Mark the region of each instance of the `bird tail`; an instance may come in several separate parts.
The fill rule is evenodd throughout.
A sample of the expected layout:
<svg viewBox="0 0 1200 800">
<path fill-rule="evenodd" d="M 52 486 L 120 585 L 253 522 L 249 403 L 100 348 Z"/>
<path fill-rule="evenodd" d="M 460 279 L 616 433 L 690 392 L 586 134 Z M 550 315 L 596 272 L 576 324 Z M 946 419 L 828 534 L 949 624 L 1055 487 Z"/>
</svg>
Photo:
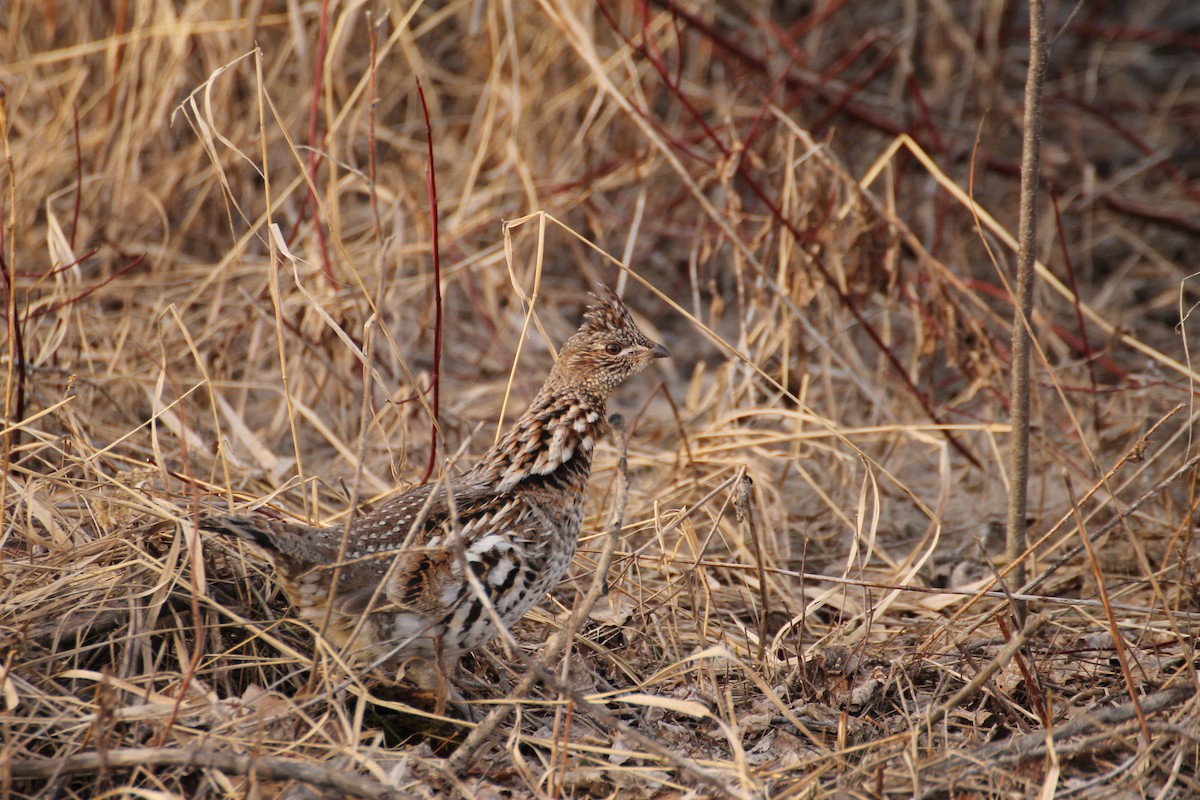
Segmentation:
<svg viewBox="0 0 1200 800">
<path fill-rule="evenodd" d="M 274 525 L 283 525 L 264 518 L 257 518 L 215 514 L 205 514 L 200 517 L 199 525 L 200 529 L 238 538 L 248 542 L 271 554 L 279 550 L 276 540 L 277 533 L 271 529 Z"/>
<path fill-rule="evenodd" d="M 263 516 L 240 516 L 216 514 L 203 514 L 199 523 L 200 529 L 240 539 L 253 545 L 265 555 L 277 569 L 289 574 L 299 574 L 317 565 L 328 563 L 336 558 L 336 554 L 315 540 L 318 530 L 307 526 L 276 520 Z"/>
</svg>

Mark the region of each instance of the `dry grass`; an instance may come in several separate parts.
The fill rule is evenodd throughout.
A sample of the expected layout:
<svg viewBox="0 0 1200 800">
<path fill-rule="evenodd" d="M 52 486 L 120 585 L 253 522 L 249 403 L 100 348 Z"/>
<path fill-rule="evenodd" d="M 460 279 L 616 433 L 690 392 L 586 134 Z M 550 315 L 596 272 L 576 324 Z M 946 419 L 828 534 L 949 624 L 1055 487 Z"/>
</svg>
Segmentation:
<svg viewBox="0 0 1200 800">
<path fill-rule="evenodd" d="M 8 161 L 3 177 L 7 416 L 0 563 L 0 789 L 5 797 L 613 796 L 932 797 L 1018 796 L 1183 797 L 1200 793 L 1194 638 L 1197 634 L 1194 318 L 1200 210 L 1195 15 L 1187 4 L 1085 5 L 1055 43 L 1046 97 L 1045 186 L 1036 319 L 1030 620 L 1015 620 L 991 559 L 1005 500 L 1007 350 L 1025 23 L 1007 4 L 985 2 L 756 4 L 590 2 L 394 4 L 168 2 L 72 4 L 49 0 L 0 6 Z M 436 156 L 445 346 L 438 374 L 445 469 L 469 463 L 534 391 L 594 280 L 617 284 L 676 357 L 620 393 L 629 432 L 629 500 L 604 599 L 581 624 L 570 651 L 457 775 L 443 766 L 467 725 L 413 716 L 404 695 L 378 676 L 348 674 L 336 653 L 291 619 L 258 560 L 222 541 L 200 540 L 187 519 L 223 503 L 333 523 L 356 496 L 373 505 L 419 479 L 429 455 L 435 321 L 425 127 L 414 78 L 427 93 Z M 587 586 L 617 494 L 616 448 L 600 448 L 584 541 L 571 579 L 514 631 L 534 659 Z M 461 691 L 482 705 L 502 703 L 531 667 L 499 643 L 463 662 Z M 379 21 L 373 74 L 368 7 Z M 1051 8 L 1056 33 L 1071 9 Z"/>
</svg>

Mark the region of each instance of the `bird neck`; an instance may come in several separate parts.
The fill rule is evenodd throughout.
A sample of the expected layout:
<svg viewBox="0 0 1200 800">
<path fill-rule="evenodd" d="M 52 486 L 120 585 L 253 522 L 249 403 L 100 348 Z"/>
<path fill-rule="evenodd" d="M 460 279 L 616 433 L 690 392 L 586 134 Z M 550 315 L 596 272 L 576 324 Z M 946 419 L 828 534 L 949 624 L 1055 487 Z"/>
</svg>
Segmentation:
<svg viewBox="0 0 1200 800">
<path fill-rule="evenodd" d="M 565 470 L 581 477 L 586 483 L 595 444 L 605 427 L 605 398 L 581 392 L 565 392 L 548 381 L 525 412 L 482 458 L 473 471 L 480 477 L 495 482 L 501 491 L 511 490 L 524 481 L 540 479 Z"/>
</svg>

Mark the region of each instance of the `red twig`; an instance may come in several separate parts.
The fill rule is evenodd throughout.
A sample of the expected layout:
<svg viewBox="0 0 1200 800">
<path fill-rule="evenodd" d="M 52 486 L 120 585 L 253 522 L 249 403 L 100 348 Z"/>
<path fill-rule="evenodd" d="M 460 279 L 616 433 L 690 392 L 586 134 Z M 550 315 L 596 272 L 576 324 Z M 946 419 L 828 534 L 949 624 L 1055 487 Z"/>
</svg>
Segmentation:
<svg viewBox="0 0 1200 800">
<path fill-rule="evenodd" d="M 1100 198 L 1105 205 L 1128 215 L 1181 231 L 1194 236 L 1200 235 L 1200 225 L 1194 216 L 1174 213 L 1163 209 L 1171 207 L 1150 201 L 1142 201 L 1132 200 L 1116 192 L 1108 192 Z"/>
<path fill-rule="evenodd" d="M 5 170 L 8 181 L 8 203 L 0 202 L 0 273 L 3 277 L 5 294 L 4 303 L 9 341 L 9 360 L 3 410 L 3 422 L 11 427 L 0 441 L 3 451 L 0 455 L 4 473 L 7 477 L 12 453 L 19 446 L 21 430 L 11 424 L 24 419 L 25 387 L 28 378 L 23 339 L 22 323 L 17 312 L 15 265 L 15 245 L 10 259 L 5 257 L 6 239 L 5 232 L 13 228 L 4 222 L 5 211 L 12 212 L 14 221 L 17 200 L 15 168 L 9 144 L 6 88 L 0 83 L 0 142 L 2 146 Z M 7 481 L 0 489 L 0 522 L 3 521 L 4 498 Z"/>
<path fill-rule="evenodd" d="M 1200 36 L 1173 30 L 1153 28 L 1146 28 L 1122 24 L 1095 22 L 1081 20 L 1074 23 L 1063 32 L 1081 39 L 1103 38 L 1172 46 L 1192 50 L 1200 54 Z"/>
<path fill-rule="evenodd" d="M 1139 383 L 1132 379 L 1129 373 L 1109 357 L 1094 348 L 1088 343 L 1057 323 L 1050 322 L 1051 329 L 1055 336 L 1065 343 L 1073 350 L 1109 372 L 1118 379 L 1129 383 L 1129 387 L 1150 385 Z M 967 279 L 963 284 L 973 292 L 1004 302 L 1011 301 L 1011 294 L 1001 286 L 979 279 Z M 993 344 L 993 350 L 1006 361 L 1010 356 L 1010 352 L 998 338 Z M 1102 394 L 1108 390 L 1100 390 L 1098 386 L 1094 386 L 1095 393 Z"/>
<path fill-rule="evenodd" d="M 771 107 L 776 104 L 776 98 L 784 84 L 786 73 L 796 63 L 799 51 L 795 51 L 790 54 L 788 64 L 771 86 L 770 90 L 765 95 L 759 109 L 743 139 L 742 151 L 750 151 L 763 128 L 762 124 L 770 112 Z"/>
<path fill-rule="evenodd" d="M 1027 647 L 1014 653 L 1013 662 L 1021 672 L 1030 706 L 1038 716 L 1044 728 L 1050 728 L 1053 723 L 1052 710 L 1043 691 L 1040 676 L 1036 674 L 1036 664 L 1031 659 L 1027 662 L 1025 656 L 1029 654 Z M 997 615 L 996 620 L 999 629 L 1006 644 L 1012 641 L 1012 633 L 1002 616 Z"/>
<path fill-rule="evenodd" d="M 54 312 L 79 301 L 87 297 L 99 289 L 127 273 L 144 261 L 145 255 L 139 255 L 131 262 L 102 281 L 80 293 L 67 299 L 43 308 L 32 314 L 28 315 L 27 319 L 39 317 Z"/>
<path fill-rule="evenodd" d="M 1112 375 L 1114 379 L 1127 383 L 1131 387 L 1148 384 L 1140 384 L 1136 379 L 1132 378 L 1129 372 L 1110 357 L 1092 347 L 1089 341 L 1085 338 L 1081 338 L 1065 327 L 1057 323 L 1051 323 L 1050 329 L 1055 336 L 1074 351 L 1082 355 L 1087 359 L 1090 369 L 1095 365 L 1103 368 Z M 1092 391 L 1097 394 L 1101 394 L 1096 377 L 1092 375 Z"/>
<path fill-rule="evenodd" d="M 824 103 L 839 103 L 839 110 L 851 119 L 891 136 L 907 134 L 926 152 L 942 155 L 948 154 L 947 146 L 939 145 L 939 137 L 924 134 L 865 105 L 838 96 L 832 88 L 821 84 L 821 76 L 811 76 L 795 71 L 786 71 L 785 84 L 801 86 L 807 93 L 815 93 Z M 720 28 L 672 0 L 653 1 L 699 32 L 716 46 L 733 56 L 754 71 L 769 75 L 768 57 L 756 53 Z M 1132 217 L 1195 235 L 1200 234 L 1200 226 L 1191 217 L 1165 212 L 1158 206 L 1132 201 L 1115 192 L 1108 192 L 1098 200 L 1110 208 Z M 1074 35 L 1081 35 L 1081 29 L 1137 41 L 1161 42 L 1200 50 L 1200 38 L 1170 32 L 1122 27 L 1113 31 L 1106 27 L 1091 28 L 1077 23 L 1070 29 Z M 1016 177 L 1020 174 L 1020 163 L 992 156 L 985 162 L 984 169 L 990 173 Z M 1041 183 L 1050 191 L 1063 191 L 1052 175 L 1041 175 Z M 822 21 L 830 16 L 844 4 L 837 2 L 822 10 Z"/>
<path fill-rule="evenodd" d="M 1134 679 L 1126 652 L 1126 645 L 1110 601 L 1108 583 L 1100 565 L 1097 560 L 1072 484 L 1069 473 L 1064 472 L 1064 481 L 1078 533 L 1096 582 L 1096 589 L 1104 609 L 1104 616 L 1110 630 L 1114 649 L 1133 709 L 1136 715 L 1144 737 L 1143 744 L 1147 747 L 1152 740 L 1146 716 L 1139 699 L 1137 689 L 1137 683 Z"/>
<path fill-rule="evenodd" d="M 113 16 L 113 38 L 114 46 L 109 64 L 108 90 L 105 95 L 104 102 L 104 119 L 107 123 L 113 119 L 119 83 L 119 77 L 122 72 L 123 58 L 125 47 L 122 36 L 128 32 L 128 0 L 118 0 L 115 9 L 110 12 Z"/>
<path fill-rule="evenodd" d="M 846 88 L 829 104 L 819 118 L 811 123 L 810 128 L 814 133 L 823 130 L 830 122 L 836 116 L 859 94 L 862 89 L 870 84 L 888 67 L 893 63 L 894 49 L 887 51 L 861 76 L 848 84 Z M 862 52 L 876 40 L 868 37 Z M 861 53 L 856 50 L 850 54 L 857 60 Z"/>
<path fill-rule="evenodd" d="M 640 53 L 652 65 L 675 95 L 687 108 L 707 137 L 717 140 L 718 138 L 702 114 L 692 106 L 689 99 L 680 91 L 675 88 L 665 62 L 659 56 L 651 55 L 647 46 L 635 44 L 623 31 L 604 0 L 599 0 L 597 6 L 615 32 L 633 49 Z M 660 121 L 648 113 L 634 106 L 634 110 L 654 128 L 675 150 L 697 161 L 710 168 L 716 168 L 716 163 L 677 138 L 662 125 Z M 648 28 L 644 33 L 644 38 L 651 38 Z M 722 152 L 728 155 L 728 149 L 720 145 Z"/>
<path fill-rule="evenodd" d="M 76 177 L 77 187 L 69 240 L 70 247 L 73 253 L 75 247 L 78 221 L 80 212 L 83 180 L 82 167 L 82 159 L 79 130 L 79 121 L 78 108 L 74 107 L 74 140 L 76 160 Z"/>
<path fill-rule="evenodd" d="M 313 96 L 310 111 L 309 129 L 310 163 L 310 177 L 315 187 L 317 170 L 321 161 L 320 152 L 324 144 L 318 140 L 319 102 L 323 80 L 324 63 L 327 51 L 328 31 L 328 19 L 330 0 L 322 0 L 318 36 L 318 41 L 314 66 Z M 318 214 L 318 206 L 314 194 L 314 222 L 322 258 L 322 269 L 332 288 L 336 286 L 328 251 L 324 226 Z"/>
<path fill-rule="evenodd" d="M 814 256 L 810 262 L 821 275 L 825 283 L 837 297 L 842 307 L 846 308 L 888 362 L 895 374 L 921 406 L 926 415 L 937 424 L 941 424 L 941 418 L 934 408 L 932 402 L 915 384 L 902 364 L 857 306 L 847 290 L 843 290 L 819 256 Z M 682 91 L 672 86 L 667 69 L 661 60 L 650 56 L 646 46 L 637 44 L 621 30 L 605 2 L 599 2 L 599 8 L 616 33 L 633 49 L 648 60 L 658 73 L 673 95 L 677 98 L 726 160 L 733 156 L 730 150 L 707 124 L 703 117 Z M 747 167 L 745 159 L 739 159 L 736 168 L 738 176 L 750 190 L 767 208 L 774 219 L 788 230 L 797 242 L 810 245 L 813 239 L 811 232 L 802 230 L 783 213 L 778 203 L 772 199 Z M 952 446 L 975 467 L 983 467 L 977 458 L 950 430 L 943 430 L 943 435 Z M 688 21 L 689 17 L 672 2 L 665 0 L 669 8 Z M 649 119 L 648 112 L 638 110 L 640 114 Z M 888 53 L 881 62 L 886 62 L 892 57 Z M 844 102 L 845 96 L 837 102 Z"/>
<path fill-rule="evenodd" d="M 370 202 L 377 241 L 382 246 L 383 237 L 381 219 L 378 207 L 377 182 L 376 109 L 378 100 L 377 85 L 377 24 L 371 11 L 367 10 L 366 14 L 368 23 L 369 47 L 369 93 L 368 116 L 368 173 L 370 192 Z"/>
<path fill-rule="evenodd" d="M 794 24 L 789 32 L 789 36 L 794 39 L 805 36 L 839 13 L 846 4 L 848 0 L 830 0 L 824 3 L 818 4 L 814 10 Z"/>
<path fill-rule="evenodd" d="M 97 253 L 99 248 L 95 247 L 80 255 L 72 261 L 66 264 L 51 268 L 44 272 L 36 271 L 16 271 L 15 275 L 20 278 L 26 278 L 45 279 L 66 271 L 83 262 Z"/>
<path fill-rule="evenodd" d="M 1099 120 L 1107 127 L 1145 156 L 1157 155 L 1157 149 L 1149 144 L 1140 134 L 1124 125 L 1107 110 L 1080 98 L 1059 94 L 1053 96 L 1052 102 L 1070 104 Z M 1152 164 L 1151 169 L 1164 175 L 1175 184 L 1193 201 L 1200 202 L 1200 190 L 1170 157 Z"/>
<path fill-rule="evenodd" d="M 698 30 L 716 46 L 732 55 L 758 72 L 769 74 L 768 60 L 766 56 L 756 55 L 732 37 L 689 10 L 681 7 L 673 0 L 655 0 L 655 2 L 671 12 L 690 26 Z M 842 102 L 840 109 L 853 118 L 892 135 L 909 132 L 906 127 L 866 107 L 853 102 Z M 820 79 L 806 79 L 803 75 L 788 72 L 785 79 L 788 84 L 795 83 L 814 91 L 826 102 L 842 101 L 831 88 L 821 85 Z M 822 15 L 825 20 L 844 4 L 834 2 L 827 13 Z M 940 152 L 930 147 L 924 149 Z"/>
<path fill-rule="evenodd" d="M 317 171 L 322 161 L 323 141 L 319 141 L 320 102 L 324 65 L 327 48 L 329 0 L 322 0 L 317 47 L 314 56 L 314 71 L 307 140 L 309 149 L 309 161 L 308 168 L 311 184 L 315 188 L 317 179 Z M 322 257 L 322 271 L 333 288 L 337 286 L 329 256 L 325 231 L 319 215 L 319 206 L 314 189 L 304 195 L 291 236 L 288 241 L 289 246 L 297 235 L 311 201 L 314 208 L 313 221 Z"/>
<path fill-rule="evenodd" d="M 1066 239 L 1057 193 L 1051 192 L 1050 197 L 1055 218 L 1058 242 L 1060 246 L 1068 285 L 1072 294 L 1072 305 L 1075 313 L 1082 349 L 1089 372 L 1089 376 L 1093 391 L 1093 424 L 1098 433 L 1103 424 L 1098 397 L 1096 371 L 1096 355 L 1089 344 L 1085 319 L 1081 309 L 1076 275 Z"/>
<path fill-rule="evenodd" d="M 921 128 L 928 131 L 934 145 L 938 150 L 945 151 L 948 147 L 934 122 L 928 105 L 924 97 L 920 83 L 910 70 L 905 78 L 906 84 L 917 107 L 920 114 Z"/>
<path fill-rule="evenodd" d="M 439 228 L 439 222 L 434 153 L 431 127 L 425 95 L 418 77 L 416 83 L 427 133 L 428 161 L 426 176 L 427 192 L 429 197 L 432 235 L 432 258 L 434 274 L 433 284 L 435 304 L 435 332 L 433 362 L 431 382 L 432 392 L 432 412 L 430 454 L 426 470 L 421 483 L 428 481 L 432 475 L 436 460 L 439 425 L 440 364 L 442 351 L 443 315 L 441 287 Z"/>
</svg>

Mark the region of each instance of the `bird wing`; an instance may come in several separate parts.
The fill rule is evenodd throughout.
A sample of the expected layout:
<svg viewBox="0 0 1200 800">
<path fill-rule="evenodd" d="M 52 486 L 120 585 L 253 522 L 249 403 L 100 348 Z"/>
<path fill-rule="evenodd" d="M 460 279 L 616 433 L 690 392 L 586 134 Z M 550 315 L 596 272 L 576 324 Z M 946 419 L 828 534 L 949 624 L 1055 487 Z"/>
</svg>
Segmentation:
<svg viewBox="0 0 1200 800">
<path fill-rule="evenodd" d="M 521 563 L 516 554 L 523 540 L 534 538 L 541 525 L 540 513 L 516 493 L 497 493 L 486 486 L 452 485 L 449 500 L 444 489 L 424 493 L 420 503 L 406 495 L 394 502 L 402 508 L 384 507 L 364 520 L 355 531 L 357 541 L 370 541 L 376 527 L 392 531 L 392 547 L 379 549 L 344 567 L 335 601 L 337 610 L 346 614 L 407 611 L 435 618 L 449 614 L 471 591 L 463 571 L 463 558 L 493 596 L 514 583 Z M 397 536 L 396 525 L 405 527 Z M 386 538 L 379 532 L 374 540 Z"/>
</svg>

